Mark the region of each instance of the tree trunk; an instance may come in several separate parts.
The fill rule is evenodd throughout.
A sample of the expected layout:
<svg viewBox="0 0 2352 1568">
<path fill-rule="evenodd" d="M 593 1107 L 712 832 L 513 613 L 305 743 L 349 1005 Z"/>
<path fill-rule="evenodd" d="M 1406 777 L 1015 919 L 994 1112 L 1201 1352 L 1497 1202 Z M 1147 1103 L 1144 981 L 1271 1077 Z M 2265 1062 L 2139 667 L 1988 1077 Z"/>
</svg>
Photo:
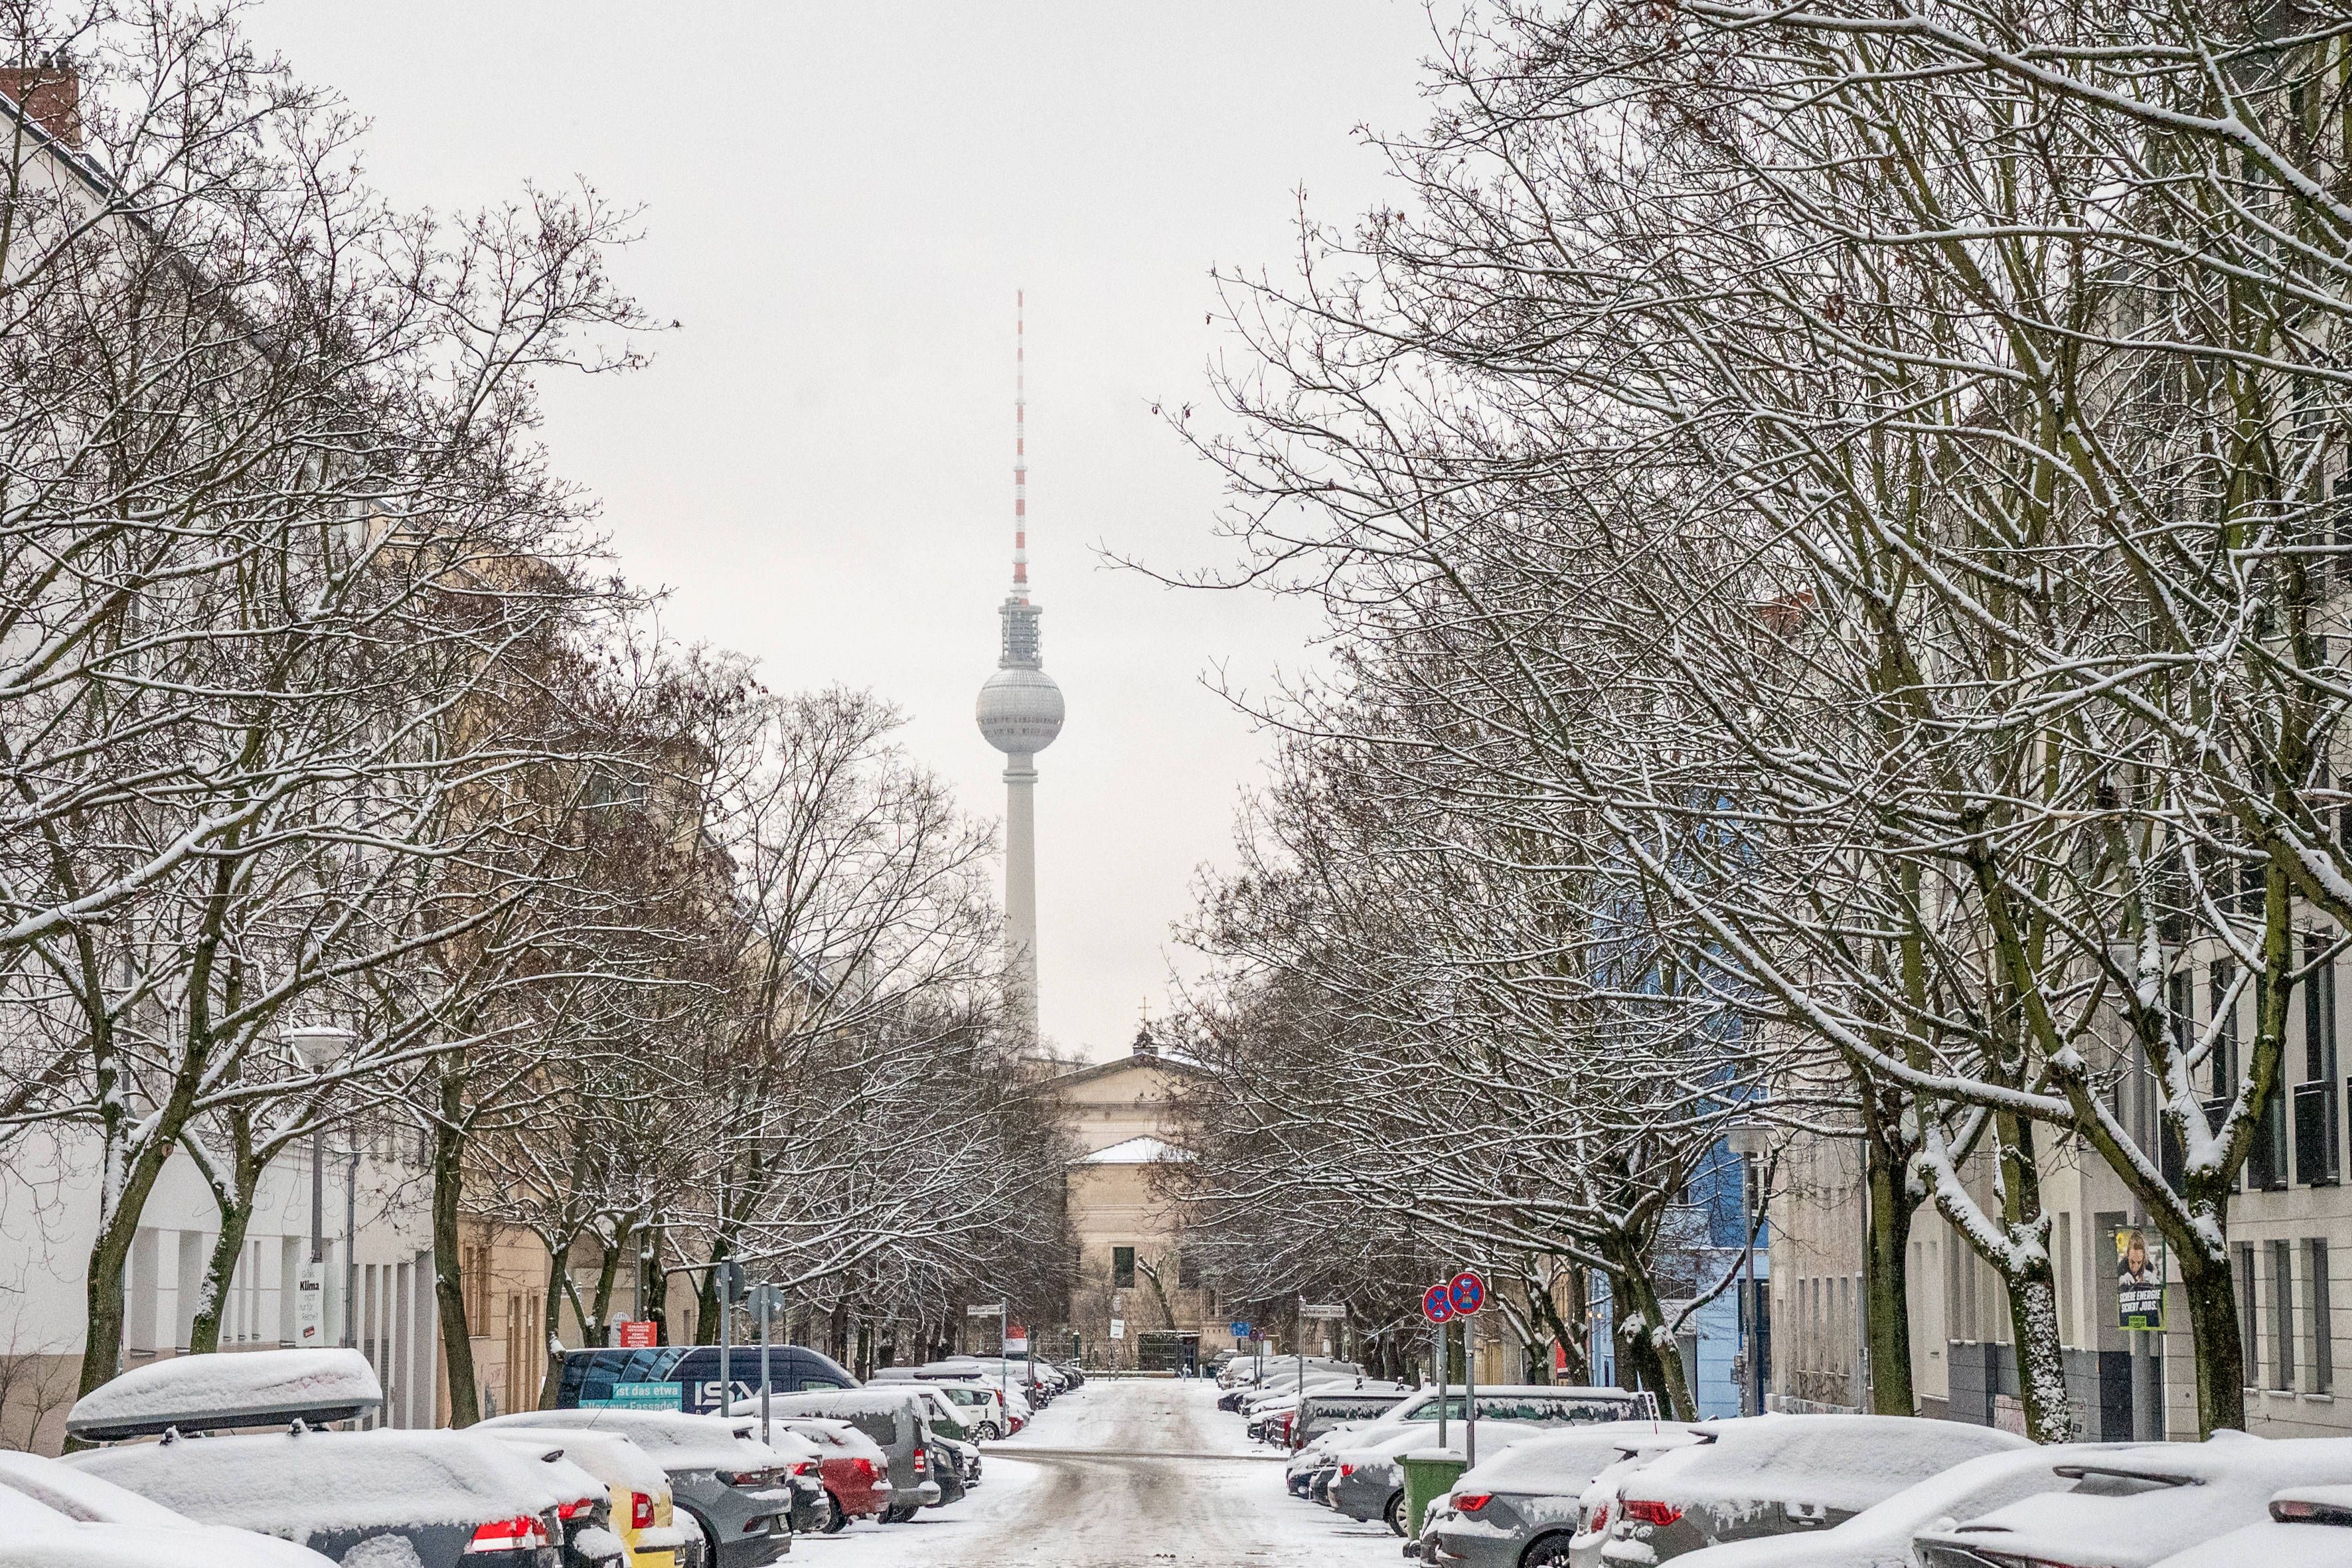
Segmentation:
<svg viewBox="0 0 2352 1568">
<path fill-rule="evenodd" d="M 655 1325 L 656 1345 L 666 1347 L 672 1343 L 667 1314 L 667 1277 L 662 1270 L 660 1259 L 663 1228 L 656 1219 L 645 1226 L 638 1255 L 638 1289 L 641 1312 Z"/>
<path fill-rule="evenodd" d="M 1645 1270 L 1627 1258 L 1612 1274 L 1612 1302 L 1624 1301 L 1617 1312 L 1618 1342 L 1630 1352 L 1639 1346 L 1637 1363 L 1666 1405 L 1665 1418 L 1682 1421 L 1696 1420 L 1696 1415 L 1678 1347 L 1666 1330 L 1664 1314 Z"/>
<path fill-rule="evenodd" d="M 2175 1258 L 2180 1271 L 2192 1343 L 2200 1427 L 2203 1436 L 2223 1428 L 2243 1430 L 2245 1363 L 2234 1295 L 2233 1273 L 2225 1262 L 2218 1267 L 2189 1249 L 2179 1249 Z"/>
<path fill-rule="evenodd" d="M 250 1135 L 241 1128 L 232 1187 L 214 1189 L 222 1225 L 210 1256 L 191 1330 L 189 1348 L 193 1354 L 217 1352 L 225 1309 L 247 1238 L 261 1166 L 252 1158 Z"/>
<path fill-rule="evenodd" d="M 1912 1340 L 1907 1298 L 1907 1249 L 1917 1200 L 1910 1194 L 1906 1155 L 1895 1141 L 1901 1120 L 1887 1122 L 1865 1082 L 1864 1145 L 1869 1223 L 1864 1250 L 1864 1289 L 1872 1411 L 1880 1415 L 1914 1415 L 1918 1412 L 1911 1362 Z M 1759 1277 L 1756 1282 L 1759 1301 L 1766 1295 L 1767 1281 Z M 1759 1331 L 1756 1340 L 1760 1353 L 1763 1340 Z"/>
<path fill-rule="evenodd" d="M 567 1263 L 569 1246 L 551 1246 L 543 1317 L 541 1346 L 546 1369 L 536 1409 L 555 1409 L 565 1360 L 560 1346 L 561 1309 L 564 1291 L 569 1289 Z"/>
<path fill-rule="evenodd" d="M 479 1394 L 464 1298 L 458 1223 L 462 1197 L 463 1099 L 461 1083 L 454 1078 L 442 1080 L 440 1115 L 435 1126 L 433 1166 L 432 1219 L 436 1292 L 453 1427 L 467 1427 L 480 1420 Z"/>
<path fill-rule="evenodd" d="M 602 1246 L 600 1267 L 591 1312 L 583 1323 L 583 1339 L 590 1347 L 600 1346 L 610 1337 L 612 1300 L 615 1288 L 619 1263 L 631 1232 L 625 1226 Z"/>
</svg>

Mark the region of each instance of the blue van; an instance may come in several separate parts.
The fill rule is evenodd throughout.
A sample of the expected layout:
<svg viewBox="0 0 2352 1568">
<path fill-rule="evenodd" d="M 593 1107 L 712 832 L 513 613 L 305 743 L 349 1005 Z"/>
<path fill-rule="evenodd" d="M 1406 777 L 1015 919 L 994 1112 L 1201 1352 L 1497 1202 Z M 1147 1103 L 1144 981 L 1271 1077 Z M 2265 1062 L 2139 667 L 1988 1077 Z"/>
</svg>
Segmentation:
<svg viewBox="0 0 2352 1568">
<path fill-rule="evenodd" d="M 724 1414 L 729 1402 L 720 1398 L 720 1347 L 703 1345 L 583 1351 L 566 1352 L 556 1397 L 556 1408 L 614 1406 L 673 1410 L 691 1414 Z M 824 1353 L 800 1346 L 774 1344 L 767 1352 L 771 1385 L 776 1394 L 856 1388 L 859 1380 Z M 733 1347 L 730 1370 L 733 1400 L 757 1397 L 761 1380 L 761 1349 L 756 1344 Z"/>
</svg>

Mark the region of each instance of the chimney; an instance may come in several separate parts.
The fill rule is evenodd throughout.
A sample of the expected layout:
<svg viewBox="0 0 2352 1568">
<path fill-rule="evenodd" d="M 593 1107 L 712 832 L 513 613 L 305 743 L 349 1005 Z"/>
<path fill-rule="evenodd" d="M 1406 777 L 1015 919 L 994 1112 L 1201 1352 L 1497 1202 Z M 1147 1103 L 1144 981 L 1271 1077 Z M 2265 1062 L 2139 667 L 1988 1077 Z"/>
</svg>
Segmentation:
<svg viewBox="0 0 2352 1568">
<path fill-rule="evenodd" d="M 78 70 L 50 56 L 46 56 L 31 66 L 0 67 L 0 93 L 50 136 L 69 147 L 79 147 L 81 139 L 79 113 L 79 79 Z"/>
</svg>

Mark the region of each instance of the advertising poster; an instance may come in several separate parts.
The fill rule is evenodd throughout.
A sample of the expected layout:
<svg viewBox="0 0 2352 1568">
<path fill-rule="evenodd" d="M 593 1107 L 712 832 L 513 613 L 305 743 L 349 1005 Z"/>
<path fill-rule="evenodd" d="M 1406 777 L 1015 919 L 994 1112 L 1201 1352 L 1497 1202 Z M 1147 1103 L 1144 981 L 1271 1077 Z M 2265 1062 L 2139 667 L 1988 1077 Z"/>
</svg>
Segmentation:
<svg viewBox="0 0 2352 1568">
<path fill-rule="evenodd" d="M 2117 1277 L 2118 1327 L 2129 1331 L 2161 1331 L 2164 1327 L 2164 1258 L 2162 1237 L 2149 1227 L 2124 1226 L 2110 1229 Z"/>
</svg>

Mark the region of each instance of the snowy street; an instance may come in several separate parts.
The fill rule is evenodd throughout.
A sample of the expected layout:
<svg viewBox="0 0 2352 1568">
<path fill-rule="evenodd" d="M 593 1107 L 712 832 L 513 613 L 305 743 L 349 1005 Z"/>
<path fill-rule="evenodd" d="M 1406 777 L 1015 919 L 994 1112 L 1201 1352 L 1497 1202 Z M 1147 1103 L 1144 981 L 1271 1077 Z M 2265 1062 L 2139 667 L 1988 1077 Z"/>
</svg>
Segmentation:
<svg viewBox="0 0 2352 1568">
<path fill-rule="evenodd" d="M 1271 1451 L 1244 1442 L 1238 1419 L 1215 1410 L 1215 1383 L 1097 1379 L 1045 1410 L 1019 1437 L 986 1447 L 982 1485 L 961 1504 L 927 1511 L 902 1526 L 856 1525 L 836 1536 L 797 1536 L 791 1560 L 803 1568 L 984 1568 L 998 1564 L 1040 1563 L 1061 1568 L 1387 1568 L 1399 1561 L 1399 1542 L 1389 1531 L 1288 1497 Z"/>
</svg>

